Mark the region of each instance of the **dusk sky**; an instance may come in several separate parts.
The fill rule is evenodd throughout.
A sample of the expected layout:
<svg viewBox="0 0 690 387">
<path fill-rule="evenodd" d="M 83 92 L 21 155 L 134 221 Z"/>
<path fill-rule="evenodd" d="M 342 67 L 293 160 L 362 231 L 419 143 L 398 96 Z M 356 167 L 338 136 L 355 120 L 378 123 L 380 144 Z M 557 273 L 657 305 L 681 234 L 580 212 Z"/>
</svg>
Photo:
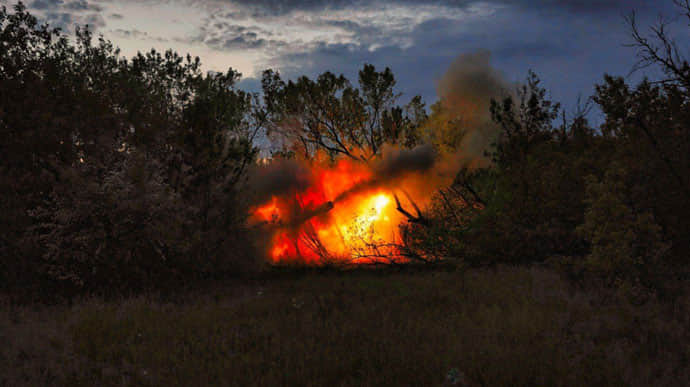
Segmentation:
<svg viewBox="0 0 690 387">
<path fill-rule="evenodd" d="M 483 0 L 426 1 L 422 0 L 385 1 L 253 0 L 27 0 L 26 4 L 31 12 L 53 25 L 72 31 L 74 24 L 87 24 L 120 47 L 126 57 L 140 51 L 172 49 L 200 57 L 207 70 L 225 71 L 229 66 L 243 73 L 242 87 L 256 91 L 262 69 L 273 68 L 288 78 L 303 75 L 313 76 L 325 71 L 342 73 L 354 80 L 358 69 L 365 63 L 391 67 L 398 80 L 398 89 L 404 93 L 404 100 L 421 93 L 428 105 L 436 100 L 435 84 L 453 60 L 460 54 L 482 50 L 491 52 L 491 62 L 509 81 L 520 81 L 531 68 L 540 76 L 555 99 L 563 102 L 566 110 L 573 109 L 577 95 L 589 96 L 604 73 L 627 76 L 635 61 L 634 50 L 624 45 L 631 41 L 624 17 L 633 10 L 637 11 L 639 25 L 646 28 L 656 22 L 661 14 L 671 18 L 676 14 L 672 0 Z M 676 35 L 681 47 L 687 47 L 690 40 L 686 31 Z M 0 0 L 0 4 L 13 5 L 16 1 Z M 638 79 L 642 74 L 638 73 L 631 78 Z M 683 20 L 675 22 L 684 27 Z"/>
</svg>

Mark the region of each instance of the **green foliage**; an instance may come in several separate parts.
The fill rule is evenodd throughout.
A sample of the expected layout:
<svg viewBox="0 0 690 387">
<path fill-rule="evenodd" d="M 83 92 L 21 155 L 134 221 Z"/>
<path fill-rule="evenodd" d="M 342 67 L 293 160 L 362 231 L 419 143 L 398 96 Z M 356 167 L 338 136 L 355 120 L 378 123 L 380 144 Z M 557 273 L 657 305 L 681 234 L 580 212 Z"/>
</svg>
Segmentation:
<svg viewBox="0 0 690 387">
<path fill-rule="evenodd" d="M 584 223 L 577 229 L 591 244 L 591 252 L 585 263 L 585 267 L 615 280 L 631 283 L 652 280 L 652 274 L 661 272 L 670 244 L 663 239 L 662 228 L 658 225 L 650 211 L 640 211 L 630 197 L 630 179 L 625 175 L 630 172 L 621 165 L 614 164 L 601 181 L 592 176 L 587 180 L 587 193 L 586 202 L 588 206 L 585 214 Z"/>
<path fill-rule="evenodd" d="M 496 262 L 527 263 L 548 260 L 552 262 L 572 262 L 614 283 L 628 287 L 642 287 L 663 293 L 679 286 L 687 275 L 687 253 L 690 249 L 690 212 L 688 190 L 690 179 L 688 95 L 682 82 L 662 82 L 660 86 L 644 81 L 634 89 L 626 85 L 622 78 L 606 77 L 592 100 L 599 105 L 605 115 L 605 120 L 599 131 L 591 128 L 585 118 L 589 106 L 584 106 L 570 119 L 556 126 L 560 106 L 548 100 L 535 75 L 530 73 L 526 83 L 518 91 L 518 104 L 510 96 L 500 103 L 493 101 L 491 107 L 494 121 L 500 126 L 499 136 L 490 153 L 494 163 L 485 169 L 460 171 L 452 187 L 440 192 L 429 212 L 432 227 L 416 229 L 412 239 L 423 250 L 455 257 L 469 264 L 492 264 Z M 463 134 L 449 121 L 449 133 Z M 439 110 L 435 110 L 430 121 L 443 118 Z M 434 241 L 443 246 L 434 248 Z"/>
<path fill-rule="evenodd" d="M 153 160 L 146 160 L 137 154 L 127 156 L 116 169 L 111 171 L 102 179 L 94 179 L 88 172 L 76 171 L 65 178 L 70 183 L 57 186 L 52 192 L 50 200 L 31 210 L 31 214 L 36 223 L 28 230 L 26 242 L 39 247 L 35 254 L 40 254 L 39 273 L 56 286 L 55 291 L 71 291 L 96 290 L 117 294 L 162 284 L 180 268 L 179 258 L 191 256 L 190 242 L 186 232 L 190 225 L 185 219 L 187 215 L 184 203 L 176 193 L 167 189 L 158 170 L 151 168 Z M 87 164 L 84 168 L 92 168 Z"/>
<path fill-rule="evenodd" d="M 679 85 L 666 83 L 660 88 L 645 80 L 633 90 L 620 78 L 606 77 L 604 83 L 598 86 L 595 98 L 607 116 L 601 131 L 616 141 L 615 158 L 626 168 L 630 180 L 628 195 L 638 209 L 652 213 L 663 230 L 664 238 L 672 242 L 672 254 L 677 262 L 687 262 L 687 252 L 690 248 L 690 220 L 687 215 L 690 211 L 690 132 L 689 95 Z"/>
<path fill-rule="evenodd" d="M 540 261 L 554 255 L 578 254 L 584 250 L 584 241 L 573 230 L 581 223 L 583 215 L 584 178 L 596 168 L 597 159 L 592 148 L 601 142 L 588 127 L 584 117 L 579 116 L 556 127 L 554 121 L 560 109 L 558 104 L 550 101 L 535 74 L 530 73 L 526 82 L 516 93 L 519 103 L 508 97 L 500 103 L 493 100 L 490 108 L 493 119 L 500 129 L 495 143 L 488 153 L 493 161 L 488 167 L 463 169 L 457 176 L 452 186 L 441 192 L 431 210 L 433 223 L 439 223 L 447 235 L 439 239 L 449 246 L 456 246 L 452 255 L 470 264 L 482 264 L 500 262 L 524 263 Z M 461 133 L 456 128 L 449 132 Z"/>
</svg>

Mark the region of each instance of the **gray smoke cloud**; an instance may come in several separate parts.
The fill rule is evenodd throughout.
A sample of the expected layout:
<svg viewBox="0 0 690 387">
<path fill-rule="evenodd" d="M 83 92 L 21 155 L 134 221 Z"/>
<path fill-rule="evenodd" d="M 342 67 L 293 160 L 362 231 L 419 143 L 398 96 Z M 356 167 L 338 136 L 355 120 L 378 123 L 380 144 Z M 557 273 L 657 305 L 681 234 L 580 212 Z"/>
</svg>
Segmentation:
<svg viewBox="0 0 690 387">
<path fill-rule="evenodd" d="M 437 83 L 437 91 L 442 107 L 446 112 L 448 118 L 456 121 L 463 132 L 463 136 L 458 148 L 458 156 L 464 164 L 479 160 L 486 162 L 484 154 L 497 134 L 499 128 L 491 121 L 490 108 L 491 99 L 501 100 L 511 93 L 514 86 L 507 82 L 501 73 L 490 65 L 491 54 L 487 51 L 478 52 L 462 54 L 451 64 L 445 74 Z"/>
</svg>

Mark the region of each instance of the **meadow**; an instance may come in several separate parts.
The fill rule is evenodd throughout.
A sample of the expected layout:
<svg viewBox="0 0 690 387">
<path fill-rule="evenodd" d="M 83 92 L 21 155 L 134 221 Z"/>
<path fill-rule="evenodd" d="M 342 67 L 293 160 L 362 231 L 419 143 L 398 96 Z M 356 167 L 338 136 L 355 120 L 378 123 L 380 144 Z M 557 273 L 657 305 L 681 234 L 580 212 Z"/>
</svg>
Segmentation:
<svg viewBox="0 0 690 387">
<path fill-rule="evenodd" d="M 589 285 L 586 292 L 548 268 L 504 267 L 464 271 L 423 271 L 359 270 L 350 273 L 310 270 L 276 270 L 261 277 L 213 285 L 191 292 L 151 294 L 119 299 L 88 298 L 52 305 L 13 305 L 6 301 L 0 311 L 0 385 L 238 385 L 333 385 L 337 386 L 412 385 L 510 386 L 529 385 L 616 385 L 637 386 L 690 384 L 690 321 L 688 296 L 664 303 L 650 298 L 643 305 L 629 297 Z"/>
</svg>

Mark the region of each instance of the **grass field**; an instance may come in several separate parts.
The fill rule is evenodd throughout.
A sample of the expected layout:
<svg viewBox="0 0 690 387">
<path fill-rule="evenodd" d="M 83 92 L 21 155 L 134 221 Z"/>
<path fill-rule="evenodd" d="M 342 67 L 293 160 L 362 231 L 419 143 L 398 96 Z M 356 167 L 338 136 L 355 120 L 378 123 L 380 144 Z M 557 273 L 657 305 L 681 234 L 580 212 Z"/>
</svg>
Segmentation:
<svg viewBox="0 0 690 387">
<path fill-rule="evenodd" d="M 87 299 L 68 305 L 1 305 L 0 323 L 0 385 L 263 385 L 268 386 L 291 385 L 467 385 L 471 386 L 562 385 L 690 385 L 690 303 L 687 298 L 664 304 L 652 300 L 638 306 L 621 298 L 578 291 L 547 269 L 501 268 L 459 272 L 412 272 L 297 273 L 276 275 L 268 279 L 234 282 L 167 297 L 151 295 L 121 300 Z"/>
</svg>

